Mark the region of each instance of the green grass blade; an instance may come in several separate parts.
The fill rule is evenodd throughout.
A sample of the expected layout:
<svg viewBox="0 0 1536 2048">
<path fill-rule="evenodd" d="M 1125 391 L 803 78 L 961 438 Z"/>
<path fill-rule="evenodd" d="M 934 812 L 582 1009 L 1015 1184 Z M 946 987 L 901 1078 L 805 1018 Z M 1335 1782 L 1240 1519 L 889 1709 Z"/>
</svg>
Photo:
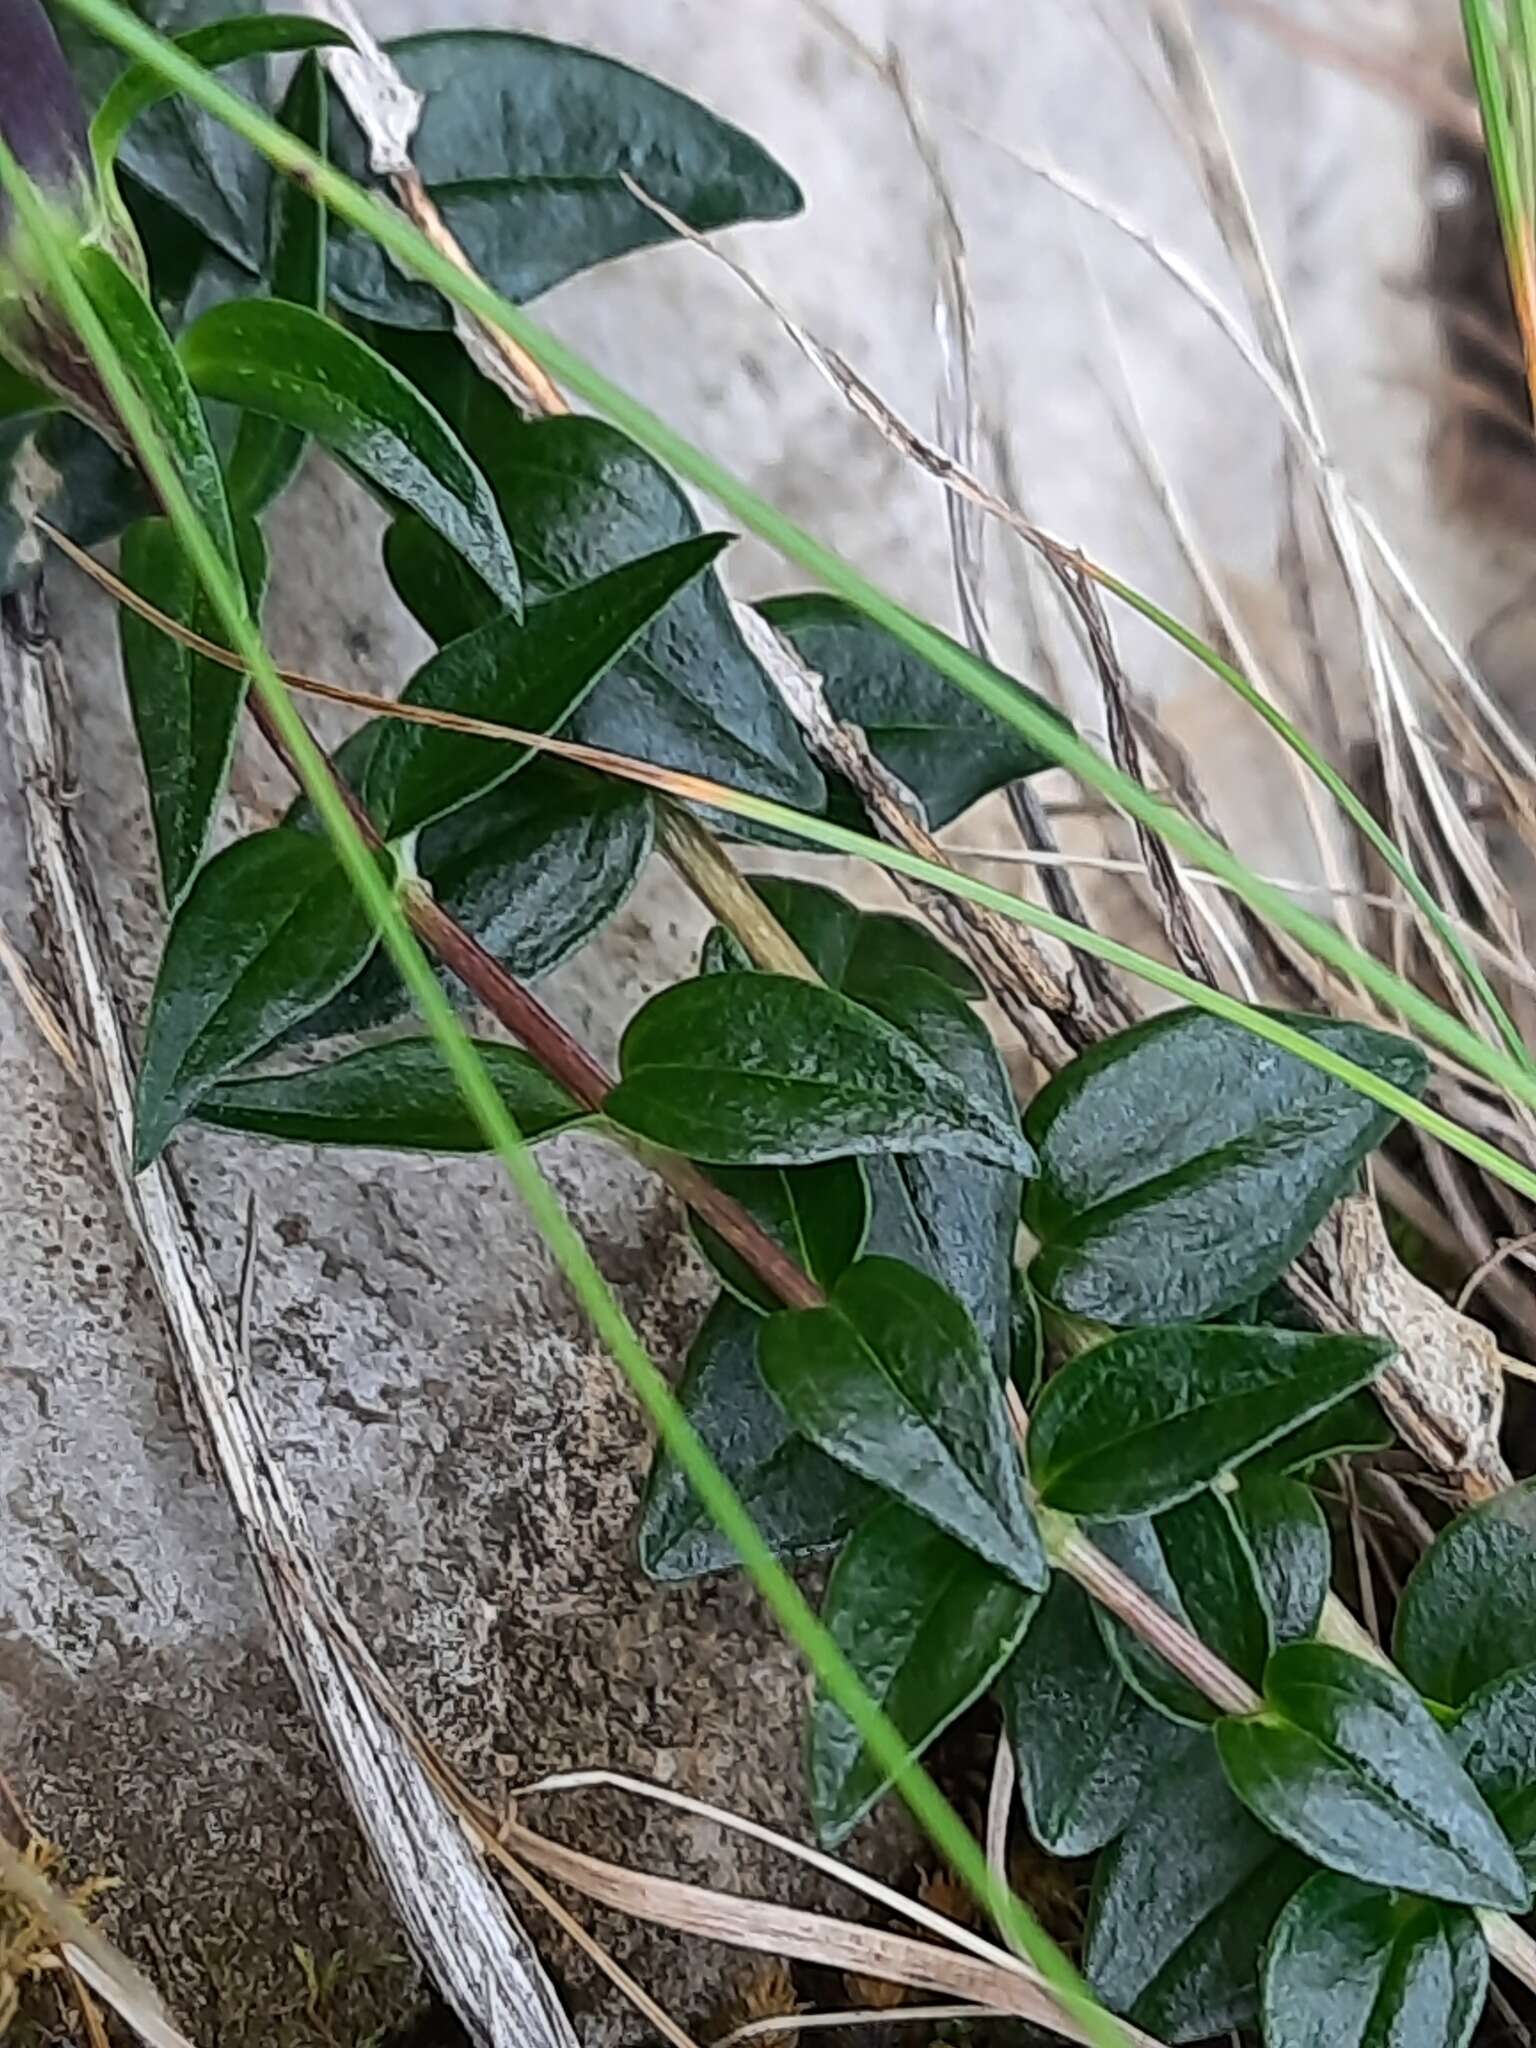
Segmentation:
<svg viewBox="0 0 1536 2048">
<path fill-rule="evenodd" d="M 280 170 L 301 176 L 337 215 L 375 237 L 384 248 L 454 302 L 510 335 L 553 376 L 627 432 L 652 455 L 714 498 L 778 551 L 852 603 L 1045 752 L 1191 860 L 1218 875 L 1248 904 L 1338 971 L 1353 978 L 1465 1064 L 1536 1108 L 1536 1076 L 1523 1060 L 1491 1045 L 1276 887 L 1264 881 L 1197 825 L 1150 794 L 1077 736 L 1066 733 L 954 640 L 918 618 L 679 434 L 480 280 L 465 276 L 396 211 L 350 181 L 136 20 L 113 0 L 64 0 L 66 6 L 135 56 L 157 64 L 167 78 L 262 151 Z"/>
<path fill-rule="evenodd" d="M 1301 1035 L 1278 1018 L 1196 980 L 1137 949 L 1068 920 L 1024 898 L 868 836 L 773 801 L 711 784 L 709 806 L 798 837 L 822 849 L 856 857 L 976 904 L 1047 935 L 1207 1012 L 1232 1022 L 1353 1087 L 1527 1196 L 1536 1199 L 1536 1173 L 1449 1117 L 1360 1066 Z M 1428 997 L 1417 1000 L 1432 1009 Z"/>
<path fill-rule="evenodd" d="M 1127 2048 L 1123 2029 L 1091 1997 L 1070 1963 L 1009 1889 L 995 1881 L 979 1845 L 869 1695 L 756 1529 L 754 1521 L 686 1419 L 529 1150 L 330 778 L 327 765 L 273 666 L 236 580 L 190 499 L 148 406 L 73 272 L 69 245 L 43 202 L 0 141 L 0 182 L 34 246 L 50 288 L 96 367 L 155 490 L 203 584 L 222 629 L 246 665 L 355 890 L 373 915 L 393 959 L 480 1127 L 518 1190 L 598 1335 L 620 1364 L 666 1444 L 827 1692 L 844 1708 L 935 1844 L 1035 1967 L 1096 2048 Z"/>
</svg>

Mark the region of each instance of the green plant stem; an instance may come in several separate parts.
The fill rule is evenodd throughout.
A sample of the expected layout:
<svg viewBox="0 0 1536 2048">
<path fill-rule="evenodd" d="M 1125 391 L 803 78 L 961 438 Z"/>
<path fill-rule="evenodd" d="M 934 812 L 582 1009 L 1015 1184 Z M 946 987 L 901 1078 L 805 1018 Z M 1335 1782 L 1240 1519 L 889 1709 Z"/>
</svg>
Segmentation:
<svg viewBox="0 0 1536 2048">
<path fill-rule="evenodd" d="M 862 611 L 1049 756 L 1193 861 L 1219 875 L 1251 907 L 1518 1100 L 1536 1108 L 1536 1076 L 1524 1062 L 1493 1046 L 1241 862 L 1202 828 L 1150 794 L 958 643 L 908 610 L 547 332 L 523 311 L 455 264 L 393 208 L 366 192 L 128 13 L 116 0 L 63 0 L 67 7 L 133 56 L 154 64 L 165 78 L 255 146 L 280 170 L 299 179 L 341 218 L 370 235 L 405 266 L 477 318 L 503 331 L 563 385 L 600 411 L 660 461 L 713 497 L 758 535 Z"/>
<path fill-rule="evenodd" d="M 398 900 L 413 933 L 581 1105 L 599 1114 L 613 1082 L 603 1068 L 532 992 L 435 901 L 429 889 L 417 879 L 400 888 Z M 652 1170 L 729 1245 L 789 1307 L 821 1306 L 824 1294 L 767 1233 L 747 1209 L 687 1159 L 606 1125 L 615 1141 Z M 364 843 L 377 853 L 384 842 L 367 809 L 327 760 L 326 773 Z M 254 720 L 276 756 L 300 787 L 304 784 L 296 761 L 264 700 L 258 696 L 251 705 Z"/>
<path fill-rule="evenodd" d="M 231 645 L 245 663 L 260 699 L 294 761 L 306 793 L 463 1094 L 598 1334 L 624 1371 L 663 1440 L 830 1696 L 840 1704 L 938 1848 L 1034 1966 L 1060 2004 L 1097 2048 L 1124 2048 L 1124 2030 L 1091 1998 L 1079 1975 L 1018 1898 L 989 1868 L 984 1852 L 863 1685 L 756 1528 L 752 1517 L 686 1418 L 534 1159 L 443 991 L 317 746 L 277 674 L 246 606 L 244 593 L 203 524 L 141 394 L 79 282 L 46 206 L 1 141 L 0 183 L 36 248 L 50 288 L 93 362 Z M 151 37 L 146 54 L 158 56 L 162 42 Z"/>
<path fill-rule="evenodd" d="M 613 1082 L 604 1070 L 541 1003 L 442 908 L 419 881 L 402 890 L 402 904 L 416 937 L 482 1002 L 558 1082 L 587 1107 L 599 1112 Z M 788 1308 L 823 1306 L 825 1294 L 740 1204 L 686 1158 L 605 1125 L 616 1142 L 651 1170 L 731 1247 Z"/>
<path fill-rule="evenodd" d="M 710 804 L 832 851 L 853 855 L 988 907 L 1204 1010 L 1239 1025 L 1363 1093 L 1532 1199 L 1536 1199 L 1536 1173 L 1462 1125 L 1357 1064 L 1295 1031 L 1282 1020 L 1207 985 L 1123 943 L 973 877 L 940 867 L 917 854 L 764 799 L 714 786 L 709 793 Z"/>
</svg>

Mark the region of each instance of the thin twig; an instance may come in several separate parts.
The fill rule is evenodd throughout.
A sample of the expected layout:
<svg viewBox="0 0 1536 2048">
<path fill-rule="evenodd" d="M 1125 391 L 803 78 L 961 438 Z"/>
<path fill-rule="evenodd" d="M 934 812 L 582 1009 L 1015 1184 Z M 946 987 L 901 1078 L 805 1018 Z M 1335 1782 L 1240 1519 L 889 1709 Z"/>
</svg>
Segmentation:
<svg viewBox="0 0 1536 2048">
<path fill-rule="evenodd" d="M 994 2017 L 994 2009 L 985 2005 L 943 2004 L 853 2009 L 835 2013 L 773 2015 L 741 2025 L 712 2044 L 712 2048 L 741 2048 L 741 2044 L 781 2034 L 906 2024 L 938 2024 Z"/>
<path fill-rule="evenodd" d="M 1101 689 L 1111 756 L 1124 773 L 1145 786 L 1141 759 L 1127 707 L 1128 687 L 1102 603 L 1082 573 L 1058 566 L 1060 578 L 1083 623 Z M 1175 958 L 1186 974 L 1212 988 L 1220 984 L 1191 913 L 1191 902 L 1181 870 L 1161 838 L 1138 820 L 1136 834 L 1166 937 Z"/>
<path fill-rule="evenodd" d="M 1469 1275 L 1457 1296 L 1455 1305 L 1458 1311 L 1464 1311 L 1467 1305 L 1483 1284 L 1506 1260 L 1529 1251 L 1536 1246 L 1536 1229 L 1499 1242 Z"/>
</svg>

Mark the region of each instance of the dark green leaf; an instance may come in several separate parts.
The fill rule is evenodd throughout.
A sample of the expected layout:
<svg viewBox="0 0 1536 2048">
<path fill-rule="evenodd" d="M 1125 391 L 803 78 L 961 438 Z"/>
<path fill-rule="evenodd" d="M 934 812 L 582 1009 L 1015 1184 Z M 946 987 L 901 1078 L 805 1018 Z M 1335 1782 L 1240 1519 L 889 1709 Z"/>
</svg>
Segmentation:
<svg viewBox="0 0 1536 2048">
<path fill-rule="evenodd" d="M 308 15 L 236 14 L 174 38 L 183 54 L 207 70 L 216 70 L 256 57 L 348 43 L 349 39 L 341 29 Z M 99 163 L 116 157 L 131 126 L 157 103 L 173 96 L 176 90 L 155 67 L 139 61 L 130 65 L 112 84 L 91 122 L 91 144 Z"/>
<path fill-rule="evenodd" d="M 1257 1824 L 1235 1799 L 1223 1776 L 1210 1738 L 1202 1735 L 1157 1778 L 1122 1835 L 1098 1861 L 1083 1964 L 1090 1986 L 1105 2003 L 1169 2042 L 1202 2040 L 1244 2025 L 1256 2011 L 1260 1954 L 1277 1912 L 1309 1871 L 1306 1861 Z"/>
<path fill-rule="evenodd" d="M 468 1108 L 434 1040 L 416 1037 L 374 1046 L 326 1064 L 288 1073 L 240 1079 L 215 1086 L 196 1103 L 198 1120 L 225 1128 L 289 1141 L 436 1153 L 478 1153 L 489 1149 L 479 1124 Z M 532 1141 L 580 1122 L 585 1112 L 522 1051 L 494 1042 L 476 1041 L 476 1049 L 522 1136 Z"/>
<path fill-rule="evenodd" d="M 842 598 L 808 593 L 769 600 L 757 607 L 769 624 L 788 639 L 805 662 L 825 682 L 828 704 L 837 717 L 863 728 L 878 759 L 920 800 L 931 829 L 947 824 L 987 793 L 1052 764 L 1049 756 Z M 1000 676 L 1024 700 L 1069 730 L 1059 712 L 1013 679 Z"/>
<path fill-rule="evenodd" d="M 1047 1577 L 1043 1552 L 1025 1497 L 1020 1468 L 999 1380 L 968 1317 L 953 1297 L 924 1274 L 890 1259 L 865 1257 L 841 1278 L 827 1307 L 772 1315 L 763 1326 L 758 1349 L 762 1375 L 796 1427 L 830 1456 L 898 1497 L 1028 1590 L 1042 1591 Z"/>
<path fill-rule="evenodd" d="M 1033 1101 L 1024 1124 L 1043 1161 L 1026 1216 L 1043 1245 L 1034 1267 L 1038 1290 L 1069 1312 L 1119 1326 L 1204 1320 L 1251 1297 L 1277 1278 L 1298 1254 L 1358 1164 L 1387 1134 L 1395 1119 L 1357 1091 L 1228 1021 L 1189 1008 L 1161 1014 L 1092 1048 L 1060 1072 Z M 1422 1088 L 1428 1071 L 1422 1052 L 1405 1040 L 1353 1024 L 1286 1014 L 1290 1027 L 1412 1093 Z"/>
<path fill-rule="evenodd" d="M 1529 1903 L 1529 1884 L 1496 1821 L 1439 1725 L 1412 1688 L 1396 1674 L 1321 1642 L 1306 1642 L 1277 1649 L 1264 1676 L 1267 1707 L 1254 1717 L 1224 1720 L 1216 1729 L 1219 1754 L 1233 1789 L 1263 1824 L 1326 1866 L 1369 1883 L 1416 1892 L 1445 1901 L 1524 1913 Z"/>
<path fill-rule="evenodd" d="M 1304 1884 L 1278 1917 L 1265 1959 L 1262 2002 L 1265 2048 L 1467 2048 L 1488 1991 L 1488 1950 L 1473 1914 L 1399 1892 L 1382 1890 L 1324 1871 Z"/>
<path fill-rule="evenodd" d="M 1013 1262 L 1023 1184 L 1019 1170 L 922 1152 L 871 1162 L 876 1203 L 871 1246 L 910 1258 L 955 1294 L 972 1318 L 1000 1369 L 1007 1370 Z M 893 966 L 877 980 L 865 983 L 861 1000 L 917 1044 L 961 1087 L 975 1112 L 982 1110 L 1017 1139 L 1019 1132 L 1018 1108 L 1010 1079 L 986 1025 L 954 988 L 921 967 Z M 908 1224 L 917 1240 L 915 1253 L 890 1238 Z"/>
<path fill-rule="evenodd" d="M 834 1159 L 808 1168 L 718 1168 L 712 1176 L 718 1186 L 741 1202 L 768 1233 L 825 1291 L 830 1291 L 862 1249 L 868 1226 L 869 1198 L 862 1167 L 856 1159 Z M 714 1231 L 694 1217 L 693 1230 L 700 1249 L 736 1299 L 766 1314 L 776 1311 L 782 1303 Z"/>
<path fill-rule="evenodd" d="M 1239 1475 L 1239 1485 L 1228 1499 L 1256 1560 L 1261 1591 L 1270 1614 L 1276 1643 L 1307 1638 L 1316 1630 L 1329 1589 L 1333 1550 L 1328 1524 L 1312 1490 L 1298 1479 L 1250 1466 Z"/>
<path fill-rule="evenodd" d="M 1226 1497 L 1208 1489 L 1155 1518 L 1096 1525 L 1095 1542 L 1140 1586 L 1243 1676 L 1257 1684 L 1272 1645 L 1271 1621 L 1253 1553 Z M 1198 1725 L 1214 1719 L 1216 1709 L 1158 1654 L 1103 1609 L 1095 1610 L 1107 1647 L 1132 1686 L 1151 1705 L 1172 1718 Z"/>
<path fill-rule="evenodd" d="M 513 975 L 526 981 L 547 973 L 571 955 L 623 906 L 652 848 L 653 810 L 648 791 L 546 759 L 534 759 L 509 780 L 421 832 L 415 866 L 440 906 Z M 306 1040 L 365 1030 L 392 1020 L 409 1008 L 409 997 L 390 958 L 381 948 L 352 983 L 301 1027 L 298 1036 Z M 339 753 L 338 762 L 352 787 L 361 784 L 369 747 Z M 450 994 L 462 1000 L 463 986 L 443 969 L 441 978 Z"/>
<path fill-rule="evenodd" d="M 134 123 L 123 144 L 119 163 L 151 194 L 192 223 L 217 246 L 252 272 L 260 266 L 270 177 L 264 160 L 219 120 L 178 95 L 155 104 Z M 52 10 L 74 70 L 90 101 L 99 101 L 126 67 L 118 47 L 87 28 L 65 5 Z M 136 0 L 135 12 L 149 24 L 172 36 L 221 18 L 260 15 L 258 0 Z M 257 56 L 225 67 L 223 81 L 260 105 L 270 105 L 269 64 Z"/>
<path fill-rule="evenodd" d="M 847 1534 L 879 1498 L 873 1489 L 797 1434 L 764 1383 L 756 1359 L 761 1317 L 728 1297 L 718 1299 L 691 1347 L 677 1396 L 682 1409 L 752 1515 L 759 1532 L 779 1557 L 795 1557 L 827 1549 Z M 739 1564 L 735 1548 L 722 1536 L 669 1450 L 659 1445 L 652 1464 L 640 1526 L 639 1551 L 642 1568 L 655 1580 L 678 1581 Z"/>
<path fill-rule="evenodd" d="M 278 179 L 274 185 L 267 274 L 272 296 L 323 312 L 326 306 L 327 211 L 323 203 L 296 180 Z M 230 497 L 237 510 L 256 517 L 281 494 L 297 473 L 307 441 L 303 429 L 247 411 L 241 413 L 226 471 Z M 288 130 L 322 156 L 326 153 L 328 96 L 325 75 L 318 58 L 311 53 L 298 66 L 279 117 Z"/>
<path fill-rule="evenodd" d="M 1302 1473 L 1331 1458 L 1359 1452 L 1372 1452 L 1390 1448 L 1395 1436 L 1374 1394 L 1362 1389 L 1263 1450 L 1253 1461 L 1266 1469 L 1284 1473 Z"/>
<path fill-rule="evenodd" d="M 244 407 L 314 437 L 390 504 L 410 507 L 471 565 L 506 612 L 519 615 L 523 598 L 518 567 L 489 486 L 450 428 L 405 379 L 363 342 L 310 307 L 273 300 L 240 299 L 213 306 L 181 337 L 180 352 L 188 377 L 200 394 Z"/>
<path fill-rule="evenodd" d="M 80 280 L 161 433 L 166 448 L 212 542 L 229 565 L 236 562 L 231 517 L 218 457 L 194 390 L 162 324 L 137 285 L 119 262 L 104 249 L 87 246 L 77 252 L 75 262 Z"/>
<path fill-rule="evenodd" d="M 559 728 L 594 683 L 672 596 L 716 556 L 727 538 L 715 534 L 662 549 L 569 592 L 532 605 L 521 620 L 507 612 L 446 647 L 420 670 L 402 694 L 405 701 L 507 723 L 529 732 L 544 733 Z M 363 797 L 385 837 L 396 837 L 431 821 L 503 781 L 531 758 L 531 749 L 514 743 L 472 737 L 439 728 L 390 720 L 368 756 Z"/>
<path fill-rule="evenodd" d="M 1070 1580 L 1056 1573 L 1023 1641 L 995 1687 L 1017 1763 L 1021 1798 L 1032 1834 L 1051 1855 L 1070 1858 L 1093 1853 L 1118 1836 L 1146 1792 L 1191 1739 L 1187 1732 L 1143 1702 L 1106 1651 L 1087 1596 Z"/>
<path fill-rule="evenodd" d="M 822 1606 L 822 1624 L 916 1757 L 983 1692 L 1017 1647 L 1038 1601 L 898 1501 L 885 1501 L 852 1534 L 831 1572 Z M 841 1843 L 892 1782 L 892 1775 L 868 1751 L 858 1729 L 824 1689 L 818 1688 L 811 1710 L 807 1749 L 810 1800 L 819 1838 L 828 1849 Z"/>
<path fill-rule="evenodd" d="M 705 1161 L 721 1164 L 809 1164 L 825 1158 L 890 1150 L 940 1152 L 1024 1172 L 1032 1162 L 1024 1142 L 988 1103 L 975 1101 L 916 1041 L 836 991 L 784 976 L 756 974 L 702 978 L 664 990 L 644 1006 L 625 1031 L 620 1054 L 622 1080 L 607 1100 L 606 1113 L 624 1128 Z"/>
<path fill-rule="evenodd" d="M 109 538 L 149 510 L 148 494 L 133 473 L 95 432 L 70 416 L 35 413 L 5 420 L 0 426 L 0 597 L 15 588 L 35 570 L 38 560 L 38 533 L 31 519 L 38 513 L 85 547 Z"/>
<path fill-rule="evenodd" d="M 495 620 L 500 608 L 482 581 L 461 556 L 415 515 L 405 512 L 394 519 L 383 535 L 383 565 L 397 596 L 430 639 L 440 648 Z"/>
<path fill-rule="evenodd" d="M 620 63 L 570 46 L 520 34 L 452 29 L 413 36 L 386 46 L 408 84 L 426 98 L 412 145 L 413 161 L 471 263 L 495 288 L 520 303 L 604 259 L 670 239 L 672 231 L 625 187 L 623 173 L 700 231 L 751 219 L 779 219 L 798 211 L 802 200 L 794 182 L 756 143 L 700 105 Z M 370 237 L 349 230 L 337 238 L 336 293 L 342 303 L 375 319 L 413 326 L 450 325 L 445 302 L 395 265 Z M 337 162 L 351 177 L 371 183 L 367 144 L 348 115 L 337 106 Z"/>
<path fill-rule="evenodd" d="M 1528 1875 L 1536 1879 L 1536 1663 L 1509 1672 L 1474 1693 L 1449 1731 L 1451 1746 L 1497 1818 Z"/>
<path fill-rule="evenodd" d="M 923 968 L 967 1000 L 980 1000 L 985 990 L 968 965 L 915 920 L 896 915 L 862 910 L 831 888 L 787 877 L 755 875 L 749 878 L 755 892 L 803 951 L 822 981 L 860 1001 L 872 1001 L 892 974 L 908 968 Z M 751 963 L 737 941 L 718 925 L 708 933 L 700 957 L 700 973 L 749 970 Z"/>
<path fill-rule="evenodd" d="M 1044 1371 L 1044 1334 L 1039 1305 L 1025 1271 L 1014 1266 L 1010 1274 L 1009 1358 L 1011 1379 L 1026 1407 L 1033 1403 L 1039 1391 Z"/>
<path fill-rule="evenodd" d="M 1394 1657 L 1404 1672 L 1426 1695 L 1449 1706 L 1461 1706 L 1479 1687 L 1519 1666 L 1536 1661 L 1536 1479 L 1528 1479 L 1459 1516 L 1439 1536 L 1410 1576 L 1399 1605 L 1394 1634 Z"/>
<path fill-rule="evenodd" d="M 356 972 L 376 943 L 376 931 L 325 840 L 285 826 L 239 839 L 200 869 L 172 924 L 157 976 L 138 1088 L 135 1157 L 139 1169 L 153 1161 L 176 1126 L 218 1081 L 259 1055 L 295 1022 L 329 998 Z"/>
<path fill-rule="evenodd" d="M 246 688 L 246 677 L 199 655 L 123 605 L 118 614 L 124 676 L 144 767 L 165 897 L 172 910 L 180 902 L 197 869 L 224 786 Z M 152 519 L 137 523 L 124 534 L 120 563 L 123 580 L 167 616 L 215 643 L 223 639 L 222 625 L 168 520 Z M 235 530 L 252 615 L 258 615 L 266 578 L 266 553 L 258 527 L 242 519 Z"/>
<path fill-rule="evenodd" d="M 56 397 L 6 360 L 0 359 L 0 423 L 7 423 L 24 416 L 47 413 L 56 409 L 60 402 Z"/>
<path fill-rule="evenodd" d="M 1186 1498 L 1258 1449 L 1320 1413 L 1372 1378 L 1394 1347 L 1370 1338 L 1189 1324 L 1123 1333 L 1077 1355 L 1049 1380 L 1035 1408 L 1029 1439 L 1030 1470 L 1043 1501 L 1072 1514 L 1105 1517 L 1152 1513 Z"/>
<path fill-rule="evenodd" d="M 584 708 L 578 732 L 584 742 L 698 774 L 802 808 L 819 809 L 824 787 L 790 714 L 741 635 L 717 577 L 707 576 L 680 595 Z M 601 420 L 571 417 L 525 425 L 510 416 L 505 400 L 477 378 L 464 405 L 464 436 L 484 461 L 531 590 L 552 596 L 669 542 L 689 539 L 700 531 L 694 509 L 674 479 L 632 440 Z M 389 544 L 388 566 L 402 597 L 434 638 L 452 637 L 480 621 L 474 590 L 433 566 L 442 553 L 407 526 Z"/>
</svg>

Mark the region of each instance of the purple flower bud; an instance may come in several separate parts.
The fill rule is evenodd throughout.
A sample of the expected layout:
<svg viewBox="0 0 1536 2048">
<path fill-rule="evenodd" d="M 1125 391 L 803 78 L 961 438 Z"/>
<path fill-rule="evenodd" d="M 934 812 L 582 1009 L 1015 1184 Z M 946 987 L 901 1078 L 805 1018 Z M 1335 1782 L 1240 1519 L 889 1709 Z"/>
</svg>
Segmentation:
<svg viewBox="0 0 1536 2048">
<path fill-rule="evenodd" d="M 54 29 L 39 0 L 0 0 L 0 136 L 21 167 L 45 193 L 67 203 L 89 188 L 91 177 L 87 118 L 81 96 Z M 0 235 L 7 229 L 10 208 L 8 200 L 0 193 Z"/>
<path fill-rule="evenodd" d="M 0 139 L 48 205 L 69 217 L 76 236 L 99 241 L 131 261 L 137 252 L 131 224 L 103 205 L 94 172 L 85 106 L 54 28 L 40 0 L 0 0 Z M 110 439 L 121 440 L 115 414 L 88 354 L 48 291 L 18 225 L 10 196 L 0 189 L 0 356 L 41 384 Z"/>
</svg>

